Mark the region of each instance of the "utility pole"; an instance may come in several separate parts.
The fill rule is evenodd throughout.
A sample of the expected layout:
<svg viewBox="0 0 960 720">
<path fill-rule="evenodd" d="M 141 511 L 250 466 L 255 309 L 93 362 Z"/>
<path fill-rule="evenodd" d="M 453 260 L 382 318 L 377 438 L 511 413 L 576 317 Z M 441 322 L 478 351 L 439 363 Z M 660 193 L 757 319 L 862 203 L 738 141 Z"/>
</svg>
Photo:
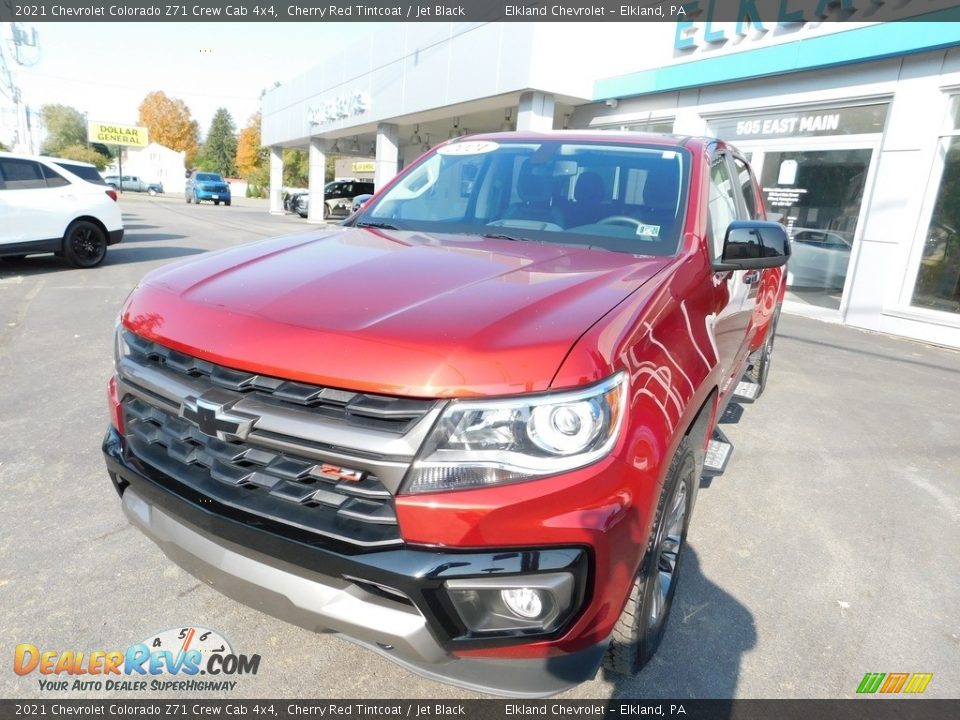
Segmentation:
<svg viewBox="0 0 960 720">
<path fill-rule="evenodd" d="M 24 100 L 12 69 L 14 65 L 28 67 L 37 63 L 40 59 L 38 36 L 35 27 L 28 31 L 22 23 L 11 22 L 0 24 L 0 131 L 5 137 L 0 139 L 11 139 L 14 150 L 31 154 L 35 153 L 33 126 L 30 110 Z M 11 138 L 8 131 L 12 124 L 15 128 Z M 8 123 L 7 118 L 13 116 L 13 123 Z"/>
</svg>

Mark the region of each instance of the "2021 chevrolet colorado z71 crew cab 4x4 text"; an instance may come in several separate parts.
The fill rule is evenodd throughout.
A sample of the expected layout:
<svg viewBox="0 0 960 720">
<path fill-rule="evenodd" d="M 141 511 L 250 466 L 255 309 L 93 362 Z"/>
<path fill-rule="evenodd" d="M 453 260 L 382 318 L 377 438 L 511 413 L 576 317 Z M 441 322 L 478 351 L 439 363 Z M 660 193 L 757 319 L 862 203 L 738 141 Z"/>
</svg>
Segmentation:
<svg viewBox="0 0 960 720">
<path fill-rule="evenodd" d="M 613 671 L 636 672 L 657 650 L 675 591 L 689 519 L 709 447 L 718 417 L 735 393 L 759 394 L 766 380 L 789 247 L 783 226 L 765 221 L 759 190 L 746 161 L 736 150 L 715 139 L 593 132 L 493 134 L 454 140 L 422 156 L 342 226 L 246 245 L 161 268 L 144 278 L 124 306 L 116 339 L 116 373 L 108 385 L 112 419 L 104 444 L 107 465 L 127 516 L 179 564 L 230 596 L 307 628 L 336 632 L 427 676 L 488 692 L 531 696 L 555 693 L 593 676 L 602 662 Z"/>
</svg>

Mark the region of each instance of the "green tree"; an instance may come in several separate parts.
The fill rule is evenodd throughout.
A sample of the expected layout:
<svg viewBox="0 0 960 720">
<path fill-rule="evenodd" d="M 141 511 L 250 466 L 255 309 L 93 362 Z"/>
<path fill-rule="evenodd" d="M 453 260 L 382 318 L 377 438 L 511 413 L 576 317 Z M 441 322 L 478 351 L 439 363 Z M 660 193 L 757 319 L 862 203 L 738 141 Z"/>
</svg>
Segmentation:
<svg viewBox="0 0 960 720">
<path fill-rule="evenodd" d="M 78 145 L 87 146 L 87 134 L 86 123 L 84 115 L 73 107 L 59 104 L 48 104 L 41 107 L 41 117 L 47 132 L 46 137 L 41 147 L 41 154 L 58 156 L 65 147 Z"/>
<path fill-rule="evenodd" d="M 216 112 L 213 119 L 197 165 L 202 169 L 217 172 L 224 176 L 231 177 L 236 175 L 236 159 L 238 144 L 235 127 L 228 109 L 220 107 Z"/>
<path fill-rule="evenodd" d="M 94 164 L 98 170 L 103 170 L 109 161 L 108 157 L 85 145 L 76 144 L 67 146 L 59 149 L 56 153 L 58 157 Z"/>
<path fill-rule="evenodd" d="M 283 149 L 283 185 L 289 187 L 299 187 L 304 188 L 308 186 L 309 170 L 309 157 L 306 151 L 294 149 Z"/>
</svg>

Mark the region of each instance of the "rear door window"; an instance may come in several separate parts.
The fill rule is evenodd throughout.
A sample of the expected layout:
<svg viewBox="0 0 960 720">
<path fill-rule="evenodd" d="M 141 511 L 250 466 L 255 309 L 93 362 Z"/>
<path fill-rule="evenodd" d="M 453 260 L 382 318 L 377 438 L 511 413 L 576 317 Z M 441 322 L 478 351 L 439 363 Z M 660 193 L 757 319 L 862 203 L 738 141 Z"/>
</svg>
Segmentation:
<svg viewBox="0 0 960 720">
<path fill-rule="evenodd" d="M 42 165 L 41 167 L 46 183 L 46 187 L 62 187 L 70 184 L 68 180 L 46 165 Z"/>
</svg>

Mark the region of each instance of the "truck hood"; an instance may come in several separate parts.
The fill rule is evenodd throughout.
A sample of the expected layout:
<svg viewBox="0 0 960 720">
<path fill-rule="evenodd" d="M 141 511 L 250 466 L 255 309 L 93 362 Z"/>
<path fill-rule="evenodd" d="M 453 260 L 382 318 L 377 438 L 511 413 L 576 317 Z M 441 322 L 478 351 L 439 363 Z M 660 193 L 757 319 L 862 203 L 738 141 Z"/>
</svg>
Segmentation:
<svg viewBox="0 0 960 720">
<path fill-rule="evenodd" d="M 642 257 L 585 248 L 469 236 L 348 228 L 335 229 L 262 241 L 170 265 L 148 275 L 127 301 L 122 320 L 130 330 L 165 345 L 222 365 L 284 378 L 366 392 L 423 397 L 454 397 L 510 394 L 545 390 L 574 342 L 595 322 L 664 267 L 671 258 Z"/>
</svg>

